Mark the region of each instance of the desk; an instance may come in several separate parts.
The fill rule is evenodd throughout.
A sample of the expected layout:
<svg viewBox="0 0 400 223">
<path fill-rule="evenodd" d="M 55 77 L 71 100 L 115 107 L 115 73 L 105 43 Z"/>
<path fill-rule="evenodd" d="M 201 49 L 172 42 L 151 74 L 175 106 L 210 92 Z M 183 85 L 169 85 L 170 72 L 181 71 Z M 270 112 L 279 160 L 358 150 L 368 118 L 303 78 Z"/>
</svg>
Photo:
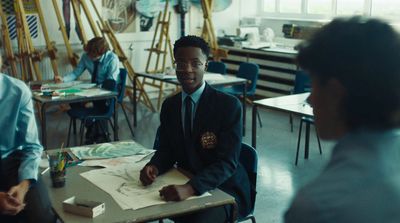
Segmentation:
<svg viewBox="0 0 400 223">
<path fill-rule="evenodd" d="M 219 80 L 206 80 L 206 82 L 210 85 L 215 87 L 218 86 L 224 86 L 243 85 L 243 96 L 242 100 L 243 116 L 243 136 L 245 132 L 246 116 L 246 96 L 247 80 L 243 78 L 239 78 L 234 76 L 228 75 L 222 75 L 223 79 Z M 133 82 L 133 98 L 134 96 L 133 104 L 134 126 L 137 126 L 137 103 L 136 99 L 137 99 L 136 93 L 137 89 L 136 84 L 136 78 L 139 77 L 143 77 L 177 85 L 181 85 L 180 84 L 176 78 L 164 78 L 164 74 L 149 74 L 141 72 L 137 72 L 136 74 L 135 72 L 135 78 Z"/>
<path fill-rule="evenodd" d="M 50 199 L 53 209 L 60 219 L 64 222 L 72 223 L 93 222 L 142 222 L 156 220 L 176 216 L 223 205 L 232 205 L 231 222 L 236 219 L 236 203 L 233 197 L 218 189 L 211 191 L 212 195 L 196 199 L 157 205 L 135 210 L 122 210 L 110 195 L 85 179 L 79 175 L 79 173 L 94 169 L 89 167 L 74 166 L 67 169 L 67 177 L 65 187 L 59 188 L 53 188 L 51 182 L 49 171 L 42 176 L 45 185 L 47 186 Z M 68 213 L 63 211 L 62 202 L 73 195 L 83 199 L 105 202 L 105 213 L 95 218 L 88 218 Z"/>
<path fill-rule="evenodd" d="M 66 103 L 70 103 L 85 102 L 92 101 L 109 99 L 114 98 L 117 102 L 117 93 L 109 91 L 109 93 L 87 97 L 73 95 L 60 97 L 53 99 L 51 97 L 38 95 L 33 93 L 33 100 L 40 104 L 41 120 L 41 139 L 43 147 L 47 150 L 47 142 L 46 119 L 46 107 L 49 105 L 54 105 Z M 114 141 L 118 141 L 118 116 L 117 112 L 114 112 Z M 117 111 L 117 103 L 115 103 L 114 111 Z"/>
<path fill-rule="evenodd" d="M 308 116 L 313 117 L 313 112 L 312 108 L 306 103 L 306 99 L 307 99 L 310 93 L 304 93 L 298 94 L 278 97 L 259 100 L 253 102 L 252 117 L 252 146 L 256 149 L 257 127 L 257 111 L 258 107 L 264 108 L 281 111 L 288 113 L 291 113 L 304 116 Z M 308 154 L 308 148 L 304 148 L 306 149 L 306 154 Z"/>
</svg>

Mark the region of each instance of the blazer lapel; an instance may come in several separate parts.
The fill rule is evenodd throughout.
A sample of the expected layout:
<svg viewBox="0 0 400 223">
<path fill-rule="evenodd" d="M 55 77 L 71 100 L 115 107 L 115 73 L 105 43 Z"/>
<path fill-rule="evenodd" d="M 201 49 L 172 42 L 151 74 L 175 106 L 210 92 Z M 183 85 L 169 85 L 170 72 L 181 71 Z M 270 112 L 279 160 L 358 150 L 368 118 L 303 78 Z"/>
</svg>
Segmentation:
<svg viewBox="0 0 400 223">
<path fill-rule="evenodd" d="M 213 108 L 213 105 L 209 102 L 211 102 L 210 97 L 214 89 L 212 89 L 207 83 L 203 93 L 204 94 L 202 94 L 198 104 L 193 125 L 193 135 L 195 140 L 199 133 L 200 134 L 201 127 L 202 123 L 207 119 L 205 118 L 210 111 L 210 108 Z"/>
</svg>

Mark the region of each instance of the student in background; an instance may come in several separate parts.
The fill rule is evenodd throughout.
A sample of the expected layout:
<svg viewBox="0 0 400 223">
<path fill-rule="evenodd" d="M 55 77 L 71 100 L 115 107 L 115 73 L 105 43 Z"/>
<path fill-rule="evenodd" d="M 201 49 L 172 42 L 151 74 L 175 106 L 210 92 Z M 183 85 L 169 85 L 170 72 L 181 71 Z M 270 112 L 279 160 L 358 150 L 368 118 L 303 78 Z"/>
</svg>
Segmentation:
<svg viewBox="0 0 400 223">
<path fill-rule="evenodd" d="M 21 81 L 0 73 L 0 107 L 2 111 L 0 118 L 0 127 L 1 131 L 0 138 L 0 222 L 55 222 L 55 216 L 52 211 L 48 196 L 44 185 L 38 177 L 38 169 L 43 147 L 40 145 L 32 102 L 32 96 L 30 91 L 26 84 Z M 0 58 L 0 68 L 1 66 L 1 56 Z"/>
<path fill-rule="evenodd" d="M 203 78 L 207 65 L 207 60 L 210 50 L 206 42 L 201 38 L 194 36 L 185 36 L 176 41 L 174 47 L 174 54 L 177 78 L 181 85 L 183 91 L 165 100 L 162 107 L 160 118 L 159 148 L 148 164 L 141 170 L 140 179 L 144 185 L 150 185 L 155 181 L 157 176 L 166 172 L 177 162 L 177 166 L 193 174 L 192 178 L 184 185 L 168 185 L 160 190 L 160 195 L 167 201 L 180 201 L 195 195 L 200 195 L 207 191 L 218 188 L 234 196 L 237 202 L 240 216 L 246 216 L 250 209 L 250 189 L 248 177 L 243 167 L 239 162 L 239 157 L 241 149 L 242 129 L 242 109 L 241 104 L 237 98 L 218 91 L 204 82 Z M 190 222 L 194 223 L 205 222 L 225 222 L 229 216 L 229 207 L 220 207 L 175 218 L 175 222 Z"/>
<path fill-rule="evenodd" d="M 400 36 L 391 26 L 379 20 L 360 17 L 334 19 L 301 46 L 298 56 L 298 64 L 311 75 L 312 90 L 309 100 L 313 108 L 316 128 L 320 137 L 327 140 L 337 140 L 330 161 L 320 175 L 298 192 L 285 216 L 285 223 L 335 223 L 339 222 L 388 223 L 400 222 L 400 69 Z"/>
<path fill-rule="evenodd" d="M 85 52 L 79 62 L 76 68 L 72 72 L 67 74 L 63 77 L 55 76 L 55 82 L 70 82 L 76 80 L 87 69 L 91 75 L 91 82 L 101 86 L 106 80 L 114 80 L 116 84 L 119 79 L 119 60 L 116 54 L 110 51 L 106 39 L 102 37 L 94 37 L 93 39 L 89 40 L 87 44 L 84 48 Z M 92 144 L 93 142 L 102 143 L 100 142 L 110 141 L 107 130 L 107 122 L 103 121 L 96 123 L 90 123 L 86 126 L 87 128 L 85 144 Z M 94 109 L 100 113 L 104 113 L 107 108 L 107 103 L 106 99 L 101 101 L 94 101 L 93 104 Z M 71 104 L 71 109 L 82 109 L 83 105 L 80 103 Z M 106 132 L 102 132 L 98 125 L 102 125 Z"/>
</svg>

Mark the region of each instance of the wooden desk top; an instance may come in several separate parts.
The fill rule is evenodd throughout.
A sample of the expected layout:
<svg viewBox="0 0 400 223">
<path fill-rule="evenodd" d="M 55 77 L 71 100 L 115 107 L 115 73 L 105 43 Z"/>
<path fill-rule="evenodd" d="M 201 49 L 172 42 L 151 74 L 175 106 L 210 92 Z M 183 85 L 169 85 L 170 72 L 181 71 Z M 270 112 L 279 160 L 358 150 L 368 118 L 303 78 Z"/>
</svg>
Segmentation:
<svg viewBox="0 0 400 223">
<path fill-rule="evenodd" d="M 300 115 L 313 116 L 313 110 L 312 108 L 306 101 L 310 93 L 301 93 L 303 94 L 298 94 L 279 97 L 270 98 L 254 101 L 254 105 L 258 105 L 257 106 L 281 111 L 288 112 Z"/>
<path fill-rule="evenodd" d="M 49 196 L 54 210 L 59 217 L 65 222 L 81 223 L 84 222 L 139 222 L 150 221 L 170 217 L 218 206 L 224 205 L 235 204 L 235 198 L 218 189 L 211 191 L 212 196 L 207 196 L 200 198 L 191 200 L 187 200 L 179 202 L 170 202 L 165 204 L 152 206 L 136 210 L 122 210 L 110 195 L 87 180 L 80 176 L 80 173 L 95 169 L 91 167 L 74 166 L 66 169 L 66 185 L 61 188 L 53 188 L 50 177 L 49 171 L 42 175 L 43 180 L 48 189 Z M 93 218 L 89 218 L 64 212 L 61 202 L 73 196 L 83 199 L 105 202 L 105 213 Z"/>
</svg>

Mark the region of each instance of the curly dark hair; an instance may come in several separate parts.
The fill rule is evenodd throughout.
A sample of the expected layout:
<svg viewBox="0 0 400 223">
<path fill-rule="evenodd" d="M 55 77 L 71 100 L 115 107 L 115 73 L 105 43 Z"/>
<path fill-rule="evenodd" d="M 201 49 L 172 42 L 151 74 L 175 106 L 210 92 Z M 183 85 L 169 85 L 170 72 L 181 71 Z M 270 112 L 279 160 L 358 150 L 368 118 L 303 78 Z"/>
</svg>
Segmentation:
<svg viewBox="0 0 400 223">
<path fill-rule="evenodd" d="M 210 51 L 209 45 L 207 43 L 203 38 L 197 36 L 191 35 L 186 36 L 182 37 L 175 42 L 173 52 L 174 50 L 174 55 L 176 55 L 177 49 L 184 47 L 196 47 L 201 49 L 203 53 L 206 57 L 207 58 L 209 57 Z"/>
<path fill-rule="evenodd" d="M 357 16 L 348 18 L 338 18 L 323 27 L 307 41 L 300 45 L 297 60 L 300 67 L 309 72 L 313 80 L 319 81 L 322 85 L 332 78 L 337 80 L 346 88 L 346 95 L 342 103 L 345 120 L 350 129 L 363 127 L 374 128 L 390 128 L 400 126 L 400 36 L 391 26 L 381 20 Z"/>
<path fill-rule="evenodd" d="M 103 37 L 95 37 L 91 39 L 90 39 L 84 49 L 88 54 L 95 56 L 99 56 L 103 54 L 110 49 L 106 39 Z"/>
</svg>

